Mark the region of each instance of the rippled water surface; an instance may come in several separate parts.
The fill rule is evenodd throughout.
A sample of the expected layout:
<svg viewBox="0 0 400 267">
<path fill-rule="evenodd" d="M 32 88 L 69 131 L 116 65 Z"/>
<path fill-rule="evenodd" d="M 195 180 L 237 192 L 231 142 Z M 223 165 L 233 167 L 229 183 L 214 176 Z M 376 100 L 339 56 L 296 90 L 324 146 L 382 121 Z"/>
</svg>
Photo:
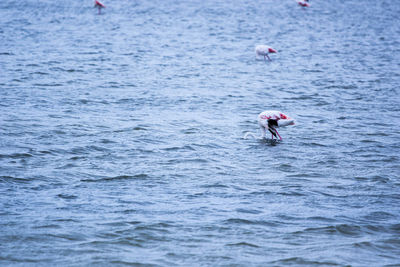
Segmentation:
<svg viewBox="0 0 400 267">
<path fill-rule="evenodd" d="M 17 1 L 7 0 L 0 3 L 0 265 L 76 265 L 223 266 L 341 265 L 362 266 L 400 265 L 400 97 L 400 6 L 398 1 L 351 0 L 347 1 L 310 1 L 310 8 L 302 8 L 294 1 L 214 1 L 210 0 L 170 1 L 103 1 L 107 7 L 98 15 L 92 1 Z M 281 110 L 296 120 L 296 125 L 280 129 L 283 141 L 243 139 L 245 132 L 258 132 L 257 115 L 267 109 Z M 255 59 L 254 47 L 258 44 L 267 44 L 278 50 L 270 62 Z"/>
</svg>

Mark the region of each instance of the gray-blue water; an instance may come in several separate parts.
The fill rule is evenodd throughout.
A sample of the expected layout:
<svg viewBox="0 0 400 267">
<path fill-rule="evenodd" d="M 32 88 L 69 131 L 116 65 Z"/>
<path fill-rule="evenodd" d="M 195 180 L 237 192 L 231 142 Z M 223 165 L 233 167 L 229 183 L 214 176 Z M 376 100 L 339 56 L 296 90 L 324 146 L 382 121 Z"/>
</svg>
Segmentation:
<svg viewBox="0 0 400 267">
<path fill-rule="evenodd" d="M 311 1 L 309 8 L 302 8 L 294 1 L 222 1 L 214 0 L 166 1 L 104 1 L 106 8 L 98 15 L 92 1 L 4 0 L 0 5 L 0 265 L 42 265 L 80 266 L 84 265 L 183 266 L 252 266 L 315 265 L 400 266 L 400 34 L 400 2 L 387 0 Z M 257 114 L 268 109 L 279 110 L 296 119 L 296 125 L 281 129 L 282 143 L 241 138 L 248 131 L 258 133 Z M 276 49 L 271 62 L 255 59 L 254 46 L 265 43 Z"/>
</svg>

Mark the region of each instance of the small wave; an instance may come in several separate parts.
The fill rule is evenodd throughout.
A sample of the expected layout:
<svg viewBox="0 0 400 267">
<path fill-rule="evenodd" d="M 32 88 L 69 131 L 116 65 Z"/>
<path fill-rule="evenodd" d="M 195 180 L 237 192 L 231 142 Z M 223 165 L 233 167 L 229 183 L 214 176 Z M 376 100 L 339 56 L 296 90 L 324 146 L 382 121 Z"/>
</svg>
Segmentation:
<svg viewBox="0 0 400 267">
<path fill-rule="evenodd" d="M 159 222 L 157 223 L 143 225 L 139 225 L 135 227 L 135 231 L 144 231 L 144 232 L 148 230 L 155 231 L 163 232 L 165 233 L 170 231 L 166 229 L 169 228 L 173 227 L 173 224 L 171 224 L 167 222 Z"/>
<path fill-rule="evenodd" d="M 66 72 L 71 72 L 69 73 L 78 72 L 82 73 L 85 71 L 78 69 L 67 69 Z"/>
<path fill-rule="evenodd" d="M 309 179 L 305 179 L 306 177 L 311 178 L 317 178 L 321 176 L 319 173 L 315 173 L 309 172 L 307 173 L 303 173 L 291 174 L 287 174 L 286 177 L 289 178 L 297 178 L 296 181 L 301 181 L 305 182 L 310 181 Z"/>
<path fill-rule="evenodd" d="M 92 101 L 89 100 L 87 99 L 79 99 L 78 102 L 82 104 L 87 104 Z"/>
<path fill-rule="evenodd" d="M 375 247 L 371 242 L 365 241 L 363 242 L 358 242 L 353 244 L 354 247 L 358 248 L 367 249 L 371 249 L 375 250 L 376 249 L 376 245 Z"/>
<path fill-rule="evenodd" d="M 103 144 L 112 144 L 117 142 L 107 139 L 102 139 L 99 141 Z"/>
<path fill-rule="evenodd" d="M 66 169 L 73 168 L 77 166 L 77 165 L 69 163 L 67 164 L 66 164 L 56 168 L 57 169 L 62 169 L 60 170 Z"/>
<path fill-rule="evenodd" d="M 131 261 L 117 260 L 113 260 L 109 262 L 113 265 L 120 266 L 129 266 L 146 267 L 153 267 L 160 266 L 157 264 L 145 263 L 142 261 L 143 262 L 135 261 Z M 140 245 L 139 247 L 141 247 Z"/>
<path fill-rule="evenodd" d="M 327 145 L 319 143 L 313 142 L 308 143 L 304 142 L 303 144 L 307 146 L 316 147 L 328 147 Z"/>
<path fill-rule="evenodd" d="M 298 192 L 299 191 L 286 191 L 282 192 L 278 192 L 277 195 L 288 196 L 307 196 L 307 194 Z"/>
<path fill-rule="evenodd" d="M 80 233 L 74 233 L 66 234 L 62 233 L 64 234 L 48 234 L 45 236 L 50 237 L 51 237 L 59 239 L 64 239 L 70 241 L 82 241 L 86 240 L 86 236 L 84 234 Z"/>
<path fill-rule="evenodd" d="M 249 194 L 251 195 L 255 195 L 255 196 L 259 195 L 263 195 L 263 196 L 267 195 L 271 195 L 274 193 L 271 191 L 261 190 L 263 191 L 254 191 Z"/>
<path fill-rule="evenodd" d="M 0 183 L 1 181 L 8 182 L 24 183 L 27 182 L 32 181 L 32 179 L 28 178 L 24 178 L 9 176 L 0 176 Z"/>
<path fill-rule="evenodd" d="M 202 185 L 201 188 L 229 188 L 229 186 L 218 183 L 216 183 L 212 184 Z"/>
<path fill-rule="evenodd" d="M 229 224 L 250 225 L 261 225 L 270 226 L 274 227 L 279 226 L 279 223 L 266 221 L 262 221 L 254 220 L 256 221 L 244 219 L 238 218 L 232 218 L 224 221 L 225 224 Z"/>
<path fill-rule="evenodd" d="M 56 87 L 63 86 L 63 84 L 57 83 L 37 83 L 33 84 L 33 86 L 44 87 Z"/>
<path fill-rule="evenodd" d="M 195 151 L 195 150 L 192 146 L 188 145 L 183 145 L 185 146 L 178 147 L 174 146 L 174 147 L 163 148 L 162 150 L 167 151 Z"/>
<path fill-rule="evenodd" d="M 245 242 L 240 242 L 238 243 L 232 243 L 226 244 L 226 246 L 237 247 L 249 247 L 258 248 L 260 247 L 256 245 L 251 243 Z"/>
<path fill-rule="evenodd" d="M 75 160 L 73 161 L 78 160 L 85 159 L 85 157 L 83 156 L 74 156 L 68 159 L 73 160 Z"/>
<path fill-rule="evenodd" d="M 364 217 L 365 219 L 370 220 L 375 220 L 373 221 L 379 220 L 383 220 L 385 221 L 392 218 L 395 218 L 395 215 L 387 212 L 381 211 L 374 211 L 376 212 L 372 212 L 365 216 Z"/>
<path fill-rule="evenodd" d="M 327 235 L 339 234 L 347 236 L 354 236 L 352 237 L 359 236 L 362 232 L 361 226 L 344 224 L 340 224 L 338 225 L 332 226 L 328 226 L 312 228 L 307 228 L 304 230 L 295 232 L 295 234 L 329 234 Z"/>
<path fill-rule="evenodd" d="M 312 217 L 308 217 L 307 220 L 312 221 L 327 222 L 334 222 L 337 220 L 325 217 L 318 216 L 314 216 Z"/>
<path fill-rule="evenodd" d="M 65 194 L 59 194 L 57 195 L 59 198 L 66 199 L 76 199 L 79 198 L 75 195 Z"/>
<path fill-rule="evenodd" d="M 105 152 L 110 151 L 110 150 L 104 147 L 94 146 L 96 145 L 89 145 L 91 146 L 83 147 L 77 147 L 70 150 L 70 153 L 76 155 L 85 155 L 89 152 L 87 151 L 92 151 Z"/>
<path fill-rule="evenodd" d="M 390 229 L 396 232 L 400 232 L 400 223 L 396 224 L 395 224 L 391 226 L 390 225 Z"/>
<path fill-rule="evenodd" d="M 41 259 L 34 259 L 21 256 L 14 257 L 14 256 L 9 255 L 7 256 L 0 256 L 0 262 L 4 262 L 6 266 L 7 264 L 6 262 L 8 261 L 14 264 L 16 263 L 20 263 L 24 265 L 25 265 L 28 263 L 40 263 L 44 261 Z"/>
<path fill-rule="evenodd" d="M 7 158 L 16 159 L 20 159 L 29 158 L 33 156 L 32 154 L 26 153 L 15 153 L 11 154 L 0 154 L 0 159 Z"/>
<path fill-rule="evenodd" d="M 44 224 L 46 225 L 42 225 L 32 226 L 33 229 L 58 229 L 63 228 L 59 225 L 57 224 Z"/>
<path fill-rule="evenodd" d="M 60 219 L 55 219 L 52 221 L 63 223 L 71 223 L 76 224 L 74 223 L 79 223 L 79 220 L 72 219 L 68 219 L 62 218 Z"/>
<path fill-rule="evenodd" d="M 133 128 L 132 129 L 132 130 L 137 131 L 146 131 L 148 130 L 144 127 L 137 126 Z"/>
<path fill-rule="evenodd" d="M 34 72 L 31 74 L 44 75 L 48 75 L 50 74 L 46 72 L 36 71 L 38 72 Z"/>
<path fill-rule="evenodd" d="M 178 159 L 174 159 L 168 160 L 169 165 L 170 164 L 185 163 L 205 163 L 209 162 L 209 160 L 200 158 L 192 158 L 186 159 L 180 158 Z"/>
<path fill-rule="evenodd" d="M 300 257 L 289 257 L 291 258 L 286 258 L 279 260 L 271 262 L 273 264 L 278 266 L 283 265 L 298 265 L 313 266 L 311 265 L 320 266 L 341 266 L 341 264 L 329 261 L 322 261 L 308 260 L 304 258 Z"/>
<path fill-rule="evenodd" d="M 240 209 L 236 209 L 236 212 L 242 213 L 253 214 L 258 214 L 262 213 L 262 211 L 253 209 L 248 209 L 238 208 Z"/>
<path fill-rule="evenodd" d="M 38 151 L 39 153 L 48 155 L 52 155 L 56 154 L 52 151 L 44 150 L 40 150 L 42 151 Z"/>
<path fill-rule="evenodd" d="M 149 177 L 147 174 L 139 174 L 135 175 L 123 175 L 111 177 L 106 177 L 98 179 L 81 179 L 82 182 L 94 182 L 111 181 L 125 180 L 138 179 L 145 179 Z"/>
</svg>

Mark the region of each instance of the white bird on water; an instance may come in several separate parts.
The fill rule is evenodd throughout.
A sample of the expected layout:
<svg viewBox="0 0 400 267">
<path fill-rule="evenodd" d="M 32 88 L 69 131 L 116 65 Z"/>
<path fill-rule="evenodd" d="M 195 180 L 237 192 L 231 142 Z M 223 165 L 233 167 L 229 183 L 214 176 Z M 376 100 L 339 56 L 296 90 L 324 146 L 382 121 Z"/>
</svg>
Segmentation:
<svg viewBox="0 0 400 267">
<path fill-rule="evenodd" d="M 265 61 L 267 57 L 271 62 L 271 60 L 268 54 L 272 53 L 276 53 L 278 52 L 274 49 L 266 45 L 257 45 L 255 48 L 255 52 L 257 57 L 259 56 L 263 56 Z"/>
<path fill-rule="evenodd" d="M 290 125 L 294 125 L 294 119 L 292 119 L 285 114 L 279 111 L 269 110 L 263 112 L 258 115 L 258 122 L 260 129 L 262 133 L 261 138 L 262 139 L 266 137 L 266 131 L 268 130 L 272 135 L 272 139 L 276 138 L 282 140 L 282 139 L 278 132 L 276 128 L 282 127 Z M 253 133 L 249 132 L 247 132 L 244 136 L 245 139 L 250 135 L 256 138 Z"/>
</svg>

